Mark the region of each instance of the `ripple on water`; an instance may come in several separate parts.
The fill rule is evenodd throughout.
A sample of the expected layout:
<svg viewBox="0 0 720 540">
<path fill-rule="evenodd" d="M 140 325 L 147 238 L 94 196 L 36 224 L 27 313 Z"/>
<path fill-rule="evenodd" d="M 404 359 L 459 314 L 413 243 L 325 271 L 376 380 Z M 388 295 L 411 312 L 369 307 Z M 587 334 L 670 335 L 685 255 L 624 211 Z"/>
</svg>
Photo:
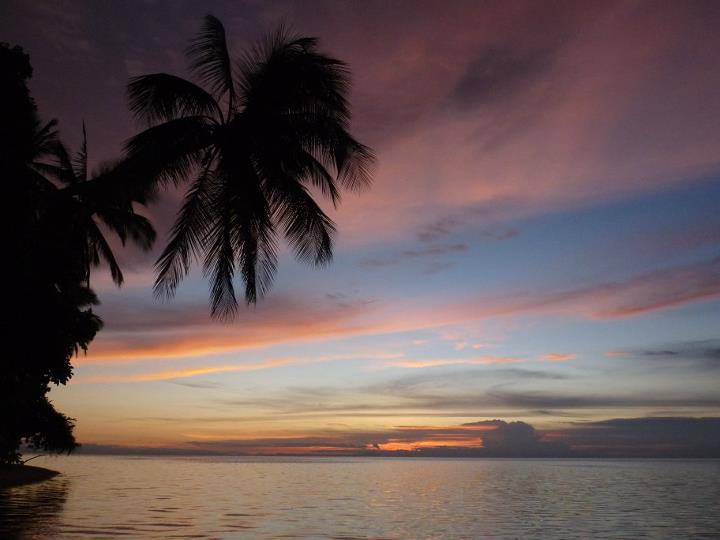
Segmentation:
<svg viewBox="0 0 720 540">
<path fill-rule="evenodd" d="M 720 538 L 720 461 L 562 460 L 482 460 L 322 459 L 139 458 L 76 456 L 47 463 L 64 474 L 42 483 L 0 490 L 0 539 L 186 538 L 336 540 L 425 540 L 443 538 L 462 540 L 525 538 Z"/>
</svg>

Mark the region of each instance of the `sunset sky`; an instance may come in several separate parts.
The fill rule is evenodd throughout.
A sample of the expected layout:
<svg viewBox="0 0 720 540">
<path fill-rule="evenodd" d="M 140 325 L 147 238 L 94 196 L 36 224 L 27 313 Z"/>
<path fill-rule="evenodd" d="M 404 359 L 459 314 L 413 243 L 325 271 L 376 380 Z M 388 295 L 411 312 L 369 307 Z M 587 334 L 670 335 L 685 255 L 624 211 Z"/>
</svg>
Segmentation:
<svg viewBox="0 0 720 540">
<path fill-rule="evenodd" d="M 660 443 L 688 430 L 692 417 L 720 417 L 720 3 L 716 2 L 242 2 L 32 2 L 9 0 L 0 16 L 1 40 L 25 47 L 35 71 L 30 86 L 43 118 L 59 118 L 62 137 L 77 149 L 83 120 L 87 123 L 90 157 L 97 163 L 121 156 L 124 141 L 141 129 L 129 115 L 124 87 L 131 76 L 161 71 L 188 76 L 182 52 L 209 11 L 224 22 L 232 49 L 238 53 L 283 21 L 301 34 L 320 37 L 320 49 L 347 62 L 353 73 L 353 131 L 379 157 L 371 190 L 346 196 L 337 210 L 328 209 L 338 225 L 334 263 L 322 270 L 302 265 L 284 253 L 270 295 L 228 324 L 210 320 L 206 284 L 198 270 L 182 284 L 175 300 L 166 304 L 152 298 L 153 264 L 183 192 L 171 193 L 147 211 L 161 233 L 153 255 L 121 251 L 127 283 L 117 290 L 102 268 L 92 276 L 106 327 L 76 363 L 72 383 L 50 393 L 59 410 L 77 419 L 76 436 L 86 447 L 114 445 L 249 453 L 384 450 L 562 441 L 593 446 L 579 434 L 595 428 L 662 432 Z M 526 426 L 488 420 L 530 423 L 538 433 L 520 433 Z M 627 425 L 613 419 L 638 419 Z"/>
</svg>

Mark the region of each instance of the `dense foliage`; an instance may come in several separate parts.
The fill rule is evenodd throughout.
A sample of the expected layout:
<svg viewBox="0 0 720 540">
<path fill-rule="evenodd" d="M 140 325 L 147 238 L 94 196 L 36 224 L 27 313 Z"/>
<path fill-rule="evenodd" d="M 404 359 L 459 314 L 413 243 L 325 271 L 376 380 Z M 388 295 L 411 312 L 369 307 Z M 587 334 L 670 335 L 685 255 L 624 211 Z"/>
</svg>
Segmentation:
<svg viewBox="0 0 720 540">
<path fill-rule="evenodd" d="M 3 265 L 6 286 L 3 323 L 5 349 L 0 374 L 0 462 L 18 462 L 18 449 L 23 442 L 38 450 L 50 452 L 71 451 L 76 445 L 73 433 L 73 420 L 55 410 L 47 395 L 51 384 L 65 384 L 72 375 L 71 359 L 80 349 L 84 351 L 103 325 L 91 309 L 98 299 L 89 286 L 90 268 L 105 260 L 116 283 L 122 282 L 122 274 L 102 229 L 116 233 L 122 241 L 130 239 L 149 249 L 155 235 L 149 221 L 134 212 L 130 195 L 122 196 L 121 179 L 116 168 L 106 167 L 93 179 L 88 174 L 86 145 L 73 157 L 59 140 L 55 121 L 42 124 L 26 84 L 32 73 L 28 56 L 18 47 L 11 48 L 3 43 L 0 47 L 0 176 L 5 192 L 2 202 L 5 259 Z"/>
</svg>

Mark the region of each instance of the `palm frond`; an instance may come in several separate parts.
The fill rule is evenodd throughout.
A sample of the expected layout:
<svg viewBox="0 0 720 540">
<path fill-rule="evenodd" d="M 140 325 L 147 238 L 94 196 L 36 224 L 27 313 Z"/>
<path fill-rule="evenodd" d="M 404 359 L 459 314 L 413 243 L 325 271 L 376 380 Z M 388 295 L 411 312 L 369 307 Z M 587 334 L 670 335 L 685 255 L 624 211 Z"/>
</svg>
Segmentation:
<svg viewBox="0 0 720 540">
<path fill-rule="evenodd" d="M 123 245 L 125 245 L 129 239 L 144 251 L 149 251 L 152 247 L 156 237 L 156 232 L 152 224 L 145 216 L 135 213 L 130 205 L 123 207 L 103 207 L 97 208 L 95 213 L 100 220 L 107 226 L 110 231 L 117 235 Z"/>
<path fill-rule="evenodd" d="M 341 187 L 359 193 L 371 185 L 375 159 L 372 150 L 355 140 L 341 124 L 331 117 L 306 112 L 286 115 L 255 123 L 261 127 L 253 128 L 263 134 L 258 140 L 261 147 L 279 147 L 288 161 L 299 160 L 304 163 L 310 179 L 322 190 L 324 195 L 330 195 L 328 185 L 317 164 L 335 173 L 334 186 L 336 190 Z M 318 163 L 313 164 L 310 158 L 303 156 L 304 151 Z"/>
<path fill-rule="evenodd" d="M 211 214 L 212 218 L 206 237 L 207 244 L 203 269 L 206 276 L 210 278 L 210 295 L 211 315 L 216 318 L 223 319 L 232 319 L 237 312 L 238 306 L 235 294 L 233 280 L 235 269 L 235 250 L 232 239 L 233 227 L 233 214 L 229 198 L 221 196 L 223 190 L 219 190 L 213 197 Z"/>
<path fill-rule="evenodd" d="M 235 269 L 239 271 L 245 286 L 245 301 L 250 304 L 255 302 L 266 293 L 272 283 L 277 265 L 277 246 L 270 208 L 261 187 L 248 155 L 240 153 L 220 159 L 218 167 L 220 177 L 211 196 L 210 214 L 214 220 L 207 234 L 209 247 L 205 253 L 204 270 L 211 278 L 211 304 L 213 317 L 230 318 L 237 312 L 237 301 L 232 285 Z"/>
<path fill-rule="evenodd" d="M 130 139 L 126 144 L 128 162 L 126 166 L 129 171 L 141 176 L 138 180 L 147 185 L 158 183 L 162 185 L 169 183 L 177 184 L 184 180 L 201 158 L 204 150 L 211 142 L 211 128 L 205 117 L 191 116 L 176 119 L 151 127 Z"/>
<path fill-rule="evenodd" d="M 88 179 L 88 161 L 87 142 L 87 138 L 85 122 L 83 120 L 82 127 L 82 131 L 83 137 L 81 146 L 72 163 L 72 169 L 74 172 L 77 179 L 83 182 Z"/>
<path fill-rule="evenodd" d="M 210 168 L 213 160 L 208 158 L 207 163 L 185 196 L 184 201 L 172 230 L 170 239 L 155 265 L 157 276 L 154 286 L 154 292 L 156 296 L 166 298 L 172 297 L 181 280 L 189 272 L 193 258 L 198 257 L 202 251 L 209 226 L 212 220 L 209 210 L 211 203 L 209 198 L 212 188 L 213 174 Z"/>
<path fill-rule="evenodd" d="M 240 269 L 245 286 L 245 299 L 248 304 L 254 304 L 267 293 L 271 286 L 277 269 L 277 245 L 274 228 L 268 212 L 262 211 L 253 216 L 246 213 L 239 213 L 238 217 L 244 218 L 236 229 L 234 239 L 237 262 Z"/>
<path fill-rule="evenodd" d="M 45 177 L 43 182 L 37 182 L 38 186 L 45 184 L 49 187 L 52 181 L 62 184 L 69 184 L 75 182 L 75 177 L 70 156 L 68 150 L 60 140 L 56 129 L 57 121 L 52 120 L 36 131 L 34 135 L 34 159 L 31 164 L 32 169 L 37 173 L 36 177 L 39 181 L 39 176 Z"/>
<path fill-rule="evenodd" d="M 322 195 L 330 199 L 335 207 L 339 204 L 341 196 L 335 181 L 330 173 L 323 164 L 308 152 L 301 150 L 297 155 L 293 156 L 291 163 L 292 166 L 286 165 L 286 168 L 295 172 L 295 176 L 299 179 L 308 179 L 312 185 L 319 189 Z"/>
<path fill-rule="evenodd" d="M 74 183 L 75 179 L 73 172 L 69 171 L 65 168 L 55 164 L 40 161 L 32 162 L 32 168 L 39 173 L 47 177 L 48 179 L 53 180 L 62 184 L 70 184 Z"/>
<path fill-rule="evenodd" d="M 242 92 L 242 100 L 248 110 L 256 110 L 280 114 L 303 112 L 319 113 L 334 118 L 344 126 L 349 122 L 350 114 L 347 98 L 350 88 L 350 75 L 346 64 L 341 61 L 317 52 L 317 40 L 313 38 L 300 38 L 293 36 L 282 27 L 269 39 L 242 58 L 239 64 L 240 74 L 238 85 Z"/>
<path fill-rule="evenodd" d="M 333 178 L 321 163 L 303 149 L 288 144 L 279 151 L 265 149 L 260 160 L 256 160 L 256 168 L 262 180 L 262 187 L 268 201 L 273 219 L 283 226 L 285 235 L 298 259 L 320 265 L 328 264 L 332 258 L 333 236 L 335 232 L 335 225 L 316 203 L 310 194 L 305 184 L 306 180 L 330 197 L 335 204 L 340 198 Z"/>
<path fill-rule="evenodd" d="M 254 123 L 254 130 L 264 135 L 262 145 L 273 146 L 300 145 L 324 168 L 332 167 L 337 175 L 337 183 L 347 189 L 358 191 L 370 186 L 374 157 L 370 149 L 357 142 L 349 133 L 350 111 L 347 98 L 350 88 L 350 75 L 345 63 L 316 51 L 317 41 L 311 38 L 295 38 L 282 28 L 265 43 L 244 58 L 241 64 L 239 85 L 247 117 Z M 323 192 L 337 202 L 321 170 L 314 166 L 310 177 Z"/>
<path fill-rule="evenodd" d="M 372 174 L 376 159 L 372 150 L 368 147 L 358 142 L 346 132 L 341 136 L 339 144 L 334 150 L 335 164 L 337 175 L 337 180 L 344 187 L 352 191 L 362 191 L 368 188 L 372 183 Z"/>
<path fill-rule="evenodd" d="M 296 182 L 283 182 L 271 203 L 273 214 L 279 223 L 283 225 L 285 235 L 297 258 L 302 261 L 320 265 L 328 264 L 332 260 L 333 238 L 335 231 L 335 226 L 333 222 L 322 210 L 313 199 L 304 186 Z"/>
<path fill-rule="evenodd" d="M 211 14 L 205 16 L 203 27 L 197 37 L 192 40 L 186 51 L 190 67 L 199 78 L 199 79 L 207 84 L 219 99 L 227 95 L 230 110 L 232 109 L 236 100 L 232 71 L 232 64 L 227 44 L 225 30 L 221 22 Z"/>
<path fill-rule="evenodd" d="M 158 193 L 157 184 L 152 182 L 147 182 L 148 171 L 142 168 L 142 159 L 133 160 L 126 157 L 126 159 L 101 163 L 93 172 L 91 181 L 74 186 L 74 190 L 79 194 L 92 200 L 96 199 L 115 203 L 128 205 L 135 203 L 147 206 L 150 202 L 155 202 Z"/>
<path fill-rule="evenodd" d="M 108 266 L 114 283 L 119 286 L 123 285 L 124 278 L 120 267 L 109 244 L 100 230 L 94 220 L 90 219 L 87 228 L 88 240 L 91 247 L 91 253 L 92 257 L 91 261 L 96 267 L 103 259 Z"/>
<path fill-rule="evenodd" d="M 248 304 L 254 303 L 266 294 L 272 284 L 277 266 L 277 248 L 276 235 L 272 219 L 272 211 L 263 186 L 263 180 L 250 154 L 227 156 L 220 164 L 228 180 L 227 193 L 233 209 L 233 237 L 237 261 L 245 286 L 245 299 Z"/>
<path fill-rule="evenodd" d="M 360 192 L 369 187 L 372 182 L 372 173 L 375 162 L 375 156 L 371 150 L 354 139 L 346 129 L 329 119 L 305 114 L 293 117 L 290 121 L 293 125 L 288 129 L 295 134 L 295 138 L 312 154 L 325 165 L 334 169 L 338 185 L 351 191 Z"/>
<path fill-rule="evenodd" d="M 127 91 L 131 110 L 135 117 L 149 125 L 159 122 L 172 120 L 185 116 L 207 116 L 217 119 L 222 118 L 222 113 L 216 100 L 207 92 L 195 84 L 180 77 L 163 73 L 157 73 L 131 78 Z"/>
<path fill-rule="evenodd" d="M 35 131 L 34 136 L 33 147 L 36 159 L 53 154 L 58 140 L 58 132 L 56 128 L 58 123 L 56 119 L 52 119 L 43 126 Z"/>
</svg>

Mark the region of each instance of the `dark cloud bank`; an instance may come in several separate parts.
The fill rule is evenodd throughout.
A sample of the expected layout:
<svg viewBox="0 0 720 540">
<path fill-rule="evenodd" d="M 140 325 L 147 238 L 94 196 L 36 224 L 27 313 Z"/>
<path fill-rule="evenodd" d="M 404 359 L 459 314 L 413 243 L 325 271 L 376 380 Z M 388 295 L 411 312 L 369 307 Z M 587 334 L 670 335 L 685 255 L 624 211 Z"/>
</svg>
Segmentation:
<svg viewBox="0 0 720 540">
<path fill-rule="evenodd" d="M 303 437 L 189 442 L 186 446 L 175 448 L 128 447 L 112 445 L 84 444 L 78 453 L 94 454 L 197 455 L 324 455 L 402 457 L 476 457 L 647 458 L 720 458 L 720 417 L 693 418 L 689 417 L 648 417 L 571 423 L 566 428 L 541 432 L 525 422 L 508 422 L 501 420 L 486 420 L 454 426 L 400 427 L 378 432 L 330 432 Z M 446 441 L 438 446 L 427 445 L 415 450 L 383 450 L 382 446 L 388 443 L 410 443 L 433 440 Z M 470 447 L 462 443 L 479 437 L 483 438 L 483 447 Z M 456 446 L 448 445 L 447 441 L 454 441 Z"/>
</svg>

